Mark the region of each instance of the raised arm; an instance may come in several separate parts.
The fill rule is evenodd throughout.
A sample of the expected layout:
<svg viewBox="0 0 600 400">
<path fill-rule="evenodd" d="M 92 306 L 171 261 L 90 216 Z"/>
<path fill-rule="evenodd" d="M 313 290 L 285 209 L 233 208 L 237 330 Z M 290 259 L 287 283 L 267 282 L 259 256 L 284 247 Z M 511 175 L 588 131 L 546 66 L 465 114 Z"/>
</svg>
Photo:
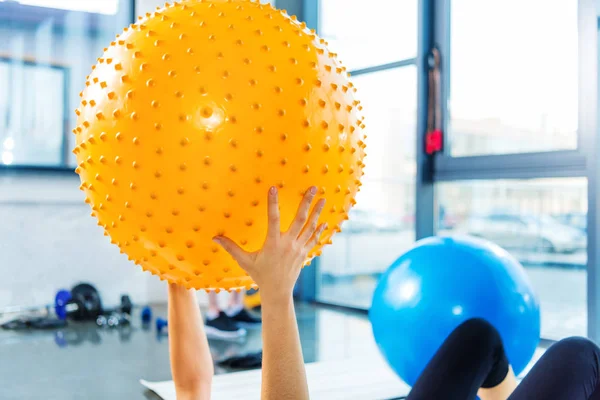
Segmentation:
<svg viewBox="0 0 600 400">
<path fill-rule="evenodd" d="M 212 378 L 214 373 L 213 363 L 202 319 L 195 292 L 174 284 L 169 284 L 168 311 L 169 344 L 172 375 L 174 380 L 178 400 L 203 400 L 210 399 Z"/>
<path fill-rule="evenodd" d="M 273 186 L 268 193 L 268 219 L 269 223 L 267 237 L 261 250 L 254 253 L 246 252 L 228 238 L 218 237 L 214 240 L 223 246 L 249 274 L 258 285 L 261 291 L 263 326 L 262 400 L 309 400 L 309 395 L 298 329 L 293 302 L 293 289 L 307 255 L 312 248 L 316 245 L 326 225 L 317 226 L 318 220 L 324 205 L 324 200 L 319 200 L 309 216 L 310 208 L 316 193 L 316 188 L 312 187 L 307 191 L 298 209 L 296 217 L 286 232 L 281 232 L 277 189 Z"/>
</svg>

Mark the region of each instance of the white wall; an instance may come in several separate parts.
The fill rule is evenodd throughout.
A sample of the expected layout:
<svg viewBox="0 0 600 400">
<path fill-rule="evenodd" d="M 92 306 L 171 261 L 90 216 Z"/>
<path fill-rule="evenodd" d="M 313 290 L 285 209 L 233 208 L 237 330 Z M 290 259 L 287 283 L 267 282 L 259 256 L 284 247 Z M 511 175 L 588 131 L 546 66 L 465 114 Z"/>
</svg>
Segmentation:
<svg viewBox="0 0 600 400">
<path fill-rule="evenodd" d="M 134 302 L 140 304 L 165 301 L 165 284 L 135 266 L 111 244 L 90 216 L 89 206 L 83 202 L 83 197 L 78 188 L 80 179 L 73 174 L 20 174 L 11 175 L 0 174 L 0 308 L 10 305 L 37 305 L 51 303 L 57 290 L 71 287 L 78 282 L 85 281 L 94 284 L 100 291 L 106 305 L 116 305 L 124 292 L 130 294 Z"/>
<path fill-rule="evenodd" d="M 10 174 L 0 171 L 0 308 L 11 306 L 33 306 L 51 304 L 57 291 L 64 288 L 69 289 L 79 282 L 88 282 L 97 287 L 106 306 L 117 306 L 122 294 L 128 293 L 136 305 L 163 303 L 167 300 L 166 284 L 129 261 L 103 234 L 103 230 L 96 225 L 96 220 L 90 216 L 90 207 L 83 202 L 83 194 L 79 190 L 79 178 L 73 173 L 26 173 Z M 198 295 L 200 304 L 207 304 L 207 295 L 201 291 Z M 223 307 L 227 301 L 227 293 L 220 293 L 219 300 Z"/>
</svg>

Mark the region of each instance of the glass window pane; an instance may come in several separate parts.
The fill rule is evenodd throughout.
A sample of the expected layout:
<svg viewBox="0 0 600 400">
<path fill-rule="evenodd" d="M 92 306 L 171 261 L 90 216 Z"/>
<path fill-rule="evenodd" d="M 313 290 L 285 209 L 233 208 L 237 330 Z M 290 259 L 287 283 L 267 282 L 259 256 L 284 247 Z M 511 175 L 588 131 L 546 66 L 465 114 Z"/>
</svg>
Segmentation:
<svg viewBox="0 0 600 400">
<path fill-rule="evenodd" d="M 320 301 L 364 308 L 370 307 L 372 293 L 378 276 L 407 248 L 414 242 L 415 184 L 416 114 L 417 100 L 416 67 L 407 67 L 359 76 L 353 79 L 364 107 L 367 129 L 367 157 L 362 189 L 357 199 L 357 206 L 351 211 L 350 218 L 343 227 L 343 231 L 334 238 L 332 246 L 324 251 L 319 263 L 318 297 Z"/>
<path fill-rule="evenodd" d="M 74 136 L 69 133 L 75 127 L 76 117 L 73 111 L 80 102 L 78 94 L 91 67 L 102 53 L 104 47 L 114 39 L 115 35 L 132 21 L 132 0 L 22 0 L 18 2 L 0 0 L 0 165 L 61 166 L 66 155 L 69 165 L 74 166 L 75 159 L 68 149 L 73 148 Z"/>
<path fill-rule="evenodd" d="M 417 43 L 418 2 L 414 0 L 320 0 L 319 31 L 320 35 L 328 41 L 331 49 L 339 54 L 342 62 L 351 70 L 388 63 L 405 59 L 416 57 Z"/>
<path fill-rule="evenodd" d="M 498 1 L 454 0 L 451 8 L 449 132 L 450 151 L 453 156 L 549 151 L 576 148 L 578 124 L 578 8 L 576 1 L 514 0 Z"/>
<path fill-rule="evenodd" d="M 583 178 L 553 178 L 551 179 L 472 181 L 440 183 L 436 188 L 440 234 L 452 232 L 477 236 L 494 242 L 513 254 L 524 266 L 539 297 L 542 317 L 542 338 L 557 339 L 575 335 L 587 336 L 587 299 L 586 295 L 587 263 L 587 180 Z"/>
<path fill-rule="evenodd" d="M 119 0 L 88 0 L 84 1 L 78 0 L 16 0 L 23 5 L 26 5 L 42 7 L 58 9 L 74 11 L 84 11 L 94 13 L 113 15 L 117 14 L 119 7 Z"/>
</svg>

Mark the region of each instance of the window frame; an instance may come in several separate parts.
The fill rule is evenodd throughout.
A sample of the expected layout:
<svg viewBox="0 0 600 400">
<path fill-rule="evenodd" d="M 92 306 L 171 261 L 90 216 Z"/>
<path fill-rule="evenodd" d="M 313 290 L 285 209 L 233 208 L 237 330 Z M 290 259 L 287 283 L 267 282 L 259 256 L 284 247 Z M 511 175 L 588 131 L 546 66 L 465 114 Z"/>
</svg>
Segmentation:
<svg viewBox="0 0 600 400">
<path fill-rule="evenodd" d="M 69 166 L 70 146 L 69 138 L 70 132 L 68 121 L 71 110 L 69 106 L 69 97 L 73 88 L 69 86 L 70 78 L 70 67 L 67 66 L 63 67 L 44 62 L 39 63 L 28 59 L 15 59 L 4 55 L 0 55 L 0 61 L 7 62 L 16 62 L 27 65 L 42 66 L 61 70 L 65 75 L 63 101 L 65 105 L 63 119 L 63 131 L 61 139 L 61 160 L 59 164 L 52 165 L 18 164 L 13 164 L 7 165 L 0 163 L 0 174 L 7 174 L 12 175 L 21 171 L 25 173 L 38 172 L 69 173 L 74 174 L 74 166 Z M 131 16 L 130 23 L 134 23 L 137 19 L 136 12 L 136 0 L 120 0 L 129 2 L 129 12 Z"/>
<path fill-rule="evenodd" d="M 586 177 L 588 184 L 588 196 L 587 303 L 588 337 L 600 342 L 600 317 L 596 317 L 600 310 L 600 241 L 600 212 L 594 207 L 600 200 L 600 147 L 598 118 L 600 114 L 598 98 L 599 88 L 599 56 L 600 29 L 596 20 L 600 12 L 593 0 L 578 0 L 578 72 L 579 99 L 577 148 L 573 150 L 453 157 L 444 152 L 431 156 L 425 155 L 424 146 L 427 126 L 428 62 L 432 49 L 437 47 L 442 57 L 441 79 L 442 83 L 442 131 L 447 135 L 448 117 L 449 71 L 443 65 L 450 55 L 450 13 L 451 1 L 441 0 L 419 0 L 418 13 L 418 40 L 417 57 L 409 62 L 417 66 L 418 103 L 417 122 L 417 154 L 415 232 L 417 240 L 434 235 L 436 231 L 436 203 L 434 193 L 434 185 L 439 182 L 481 180 Z M 277 6 L 297 15 L 318 32 L 319 22 L 319 0 L 277 0 Z M 296 294 L 301 299 L 318 303 L 316 293 L 319 263 L 318 259 L 302 273 Z M 379 71 L 381 66 L 375 66 L 352 72 L 369 73 Z M 547 344 L 553 341 L 542 339 L 543 343 Z M 443 142 L 449 142 L 446 135 Z"/>
<path fill-rule="evenodd" d="M 447 150 L 435 155 L 435 165 L 434 180 L 439 181 L 473 179 L 523 179 L 539 177 L 579 177 L 587 175 L 587 159 L 589 155 L 585 151 L 594 140 L 594 131 L 586 120 L 586 115 L 594 115 L 596 111 L 593 102 L 589 100 L 596 96 L 589 82 L 589 69 L 585 63 L 591 62 L 596 50 L 590 38 L 589 22 L 592 18 L 595 22 L 595 8 L 593 14 L 584 15 L 594 4 L 589 0 L 578 0 L 579 60 L 579 105 L 577 150 L 561 150 L 545 152 L 530 152 L 510 154 L 499 154 L 452 157 Z M 441 54 L 442 60 L 441 74 L 442 88 L 442 125 L 445 136 L 444 143 L 449 143 L 448 128 L 449 119 L 448 106 L 450 94 L 450 69 L 449 62 L 452 52 L 450 43 L 451 27 L 451 1 L 441 0 L 431 0 L 434 4 L 434 41 Z"/>
<path fill-rule="evenodd" d="M 427 79 L 428 75 L 427 62 L 427 56 L 433 45 L 433 31 L 431 22 L 433 17 L 433 3 L 428 0 L 419 0 L 418 9 L 417 55 L 413 58 L 402 59 L 389 63 L 375 65 L 349 71 L 352 77 L 410 66 L 415 66 L 417 70 L 417 103 L 416 162 L 417 166 L 415 190 L 416 194 L 415 227 L 417 240 L 434 234 L 434 197 L 432 176 L 433 168 L 433 160 L 423 152 L 424 134 L 427 124 L 427 115 L 421 111 L 427 110 L 428 94 Z M 320 261 L 317 257 L 310 266 L 304 268 L 295 290 L 296 297 L 302 300 L 324 305 L 365 312 L 367 310 L 319 302 L 317 298 L 318 275 Z M 320 0 L 276 0 L 276 7 L 285 10 L 291 15 L 295 15 L 306 23 L 309 28 L 314 29 L 319 33 L 320 21 Z"/>
<path fill-rule="evenodd" d="M 69 67 L 47 62 L 38 62 L 27 58 L 21 59 L 16 59 L 7 55 L 0 54 L 0 62 L 9 66 L 12 64 L 20 64 L 25 66 L 38 67 L 59 71 L 62 75 L 63 81 L 62 90 L 63 88 L 62 99 L 64 105 L 68 104 L 69 95 L 70 69 Z M 68 133 L 69 109 L 65 106 L 61 117 L 62 123 L 62 131 L 60 149 L 60 164 L 53 165 L 53 164 L 42 165 L 30 164 L 0 164 L 4 168 L 19 169 L 21 168 L 36 169 L 40 168 L 45 170 L 50 169 L 60 168 L 68 163 L 68 155 L 69 151 L 68 144 Z"/>
<path fill-rule="evenodd" d="M 588 337 L 596 341 L 600 340 L 600 319 L 597 315 L 600 310 L 600 272 L 598 266 L 600 259 L 600 244 L 598 237 L 600 222 L 600 214 L 595 206 L 600 200 L 600 164 L 597 159 L 600 152 L 600 144 L 598 128 L 598 91 L 598 59 L 599 27 L 597 23 L 598 10 L 593 0 L 578 0 L 578 99 L 579 103 L 577 148 L 573 150 L 473 156 L 454 157 L 445 152 L 434 155 L 434 169 L 432 179 L 434 183 L 470 180 L 522 179 L 543 178 L 586 177 L 588 185 L 588 208 L 587 221 L 588 225 L 587 274 L 587 311 Z M 442 120 L 445 143 L 449 142 L 448 131 L 448 104 L 450 89 L 450 71 L 446 61 L 451 57 L 450 38 L 450 15 L 451 1 L 439 0 L 421 0 L 431 1 L 436 12 L 433 18 L 434 32 L 434 41 L 442 56 L 442 63 L 446 62 L 441 69 L 442 91 Z"/>
</svg>

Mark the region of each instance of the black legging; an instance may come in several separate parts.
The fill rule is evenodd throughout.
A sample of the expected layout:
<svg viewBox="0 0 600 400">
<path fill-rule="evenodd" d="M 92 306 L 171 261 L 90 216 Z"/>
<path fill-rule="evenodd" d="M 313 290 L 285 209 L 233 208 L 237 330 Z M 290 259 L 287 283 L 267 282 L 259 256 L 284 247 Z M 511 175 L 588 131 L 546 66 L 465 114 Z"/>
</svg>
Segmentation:
<svg viewBox="0 0 600 400">
<path fill-rule="evenodd" d="M 415 384 L 407 400 L 467 400 L 476 399 L 478 388 L 492 388 L 502 382 L 508 373 L 509 366 L 500 336 L 493 326 L 481 319 L 472 319 L 462 324 L 452 332 L 431 360 Z M 550 347 L 514 391 L 508 400 L 600 400 L 599 378 L 600 368 L 600 348 L 588 339 L 582 338 L 567 338 Z"/>
</svg>

